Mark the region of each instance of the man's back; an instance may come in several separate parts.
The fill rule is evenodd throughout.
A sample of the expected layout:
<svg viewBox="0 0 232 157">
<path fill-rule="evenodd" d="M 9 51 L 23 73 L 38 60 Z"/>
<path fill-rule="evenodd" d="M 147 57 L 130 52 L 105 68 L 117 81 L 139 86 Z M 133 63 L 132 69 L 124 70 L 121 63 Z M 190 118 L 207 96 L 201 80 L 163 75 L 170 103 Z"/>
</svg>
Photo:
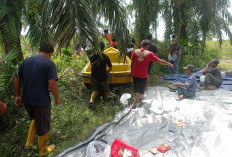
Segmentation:
<svg viewBox="0 0 232 157">
<path fill-rule="evenodd" d="M 145 50 L 142 48 L 143 49 L 138 49 L 134 50 L 132 54 L 131 59 L 133 63 L 132 72 L 132 76 L 140 78 L 147 78 L 148 76 L 148 68 L 149 64 L 151 61 L 156 62 L 159 58 L 155 55 L 149 51 Z"/>
<path fill-rule="evenodd" d="M 95 62 L 99 62 L 99 65 L 98 65 L 94 67 L 92 65 L 91 71 L 91 75 L 95 77 L 97 80 L 102 81 L 106 81 L 107 79 L 107 75 L 106 66 L 111 67 L 112 67 L 111 61 L 110 60 L 108 56 L 104 54 L 101 55 L 103 56 L 97 55 L 99 54 L 95 54 L 91 56 L 90 59 L 91 64 Z"/>
<path fill-rule="evenodd" d="M 151 42 L 149 42 L 148 52 L 149 51 L 150 51 L 154 53 L 154 54 L 158 54 L 158 50 L 155 44 Z"/>
<path fill-rule="evenodd" d="M 42 106 L 49 105 L 51 104 L 51 100 L 49 94 L 48 85 L 48 81 L 49 79 L 53 79 L 57 80 L 57 76 L 55 64 L 52 61 L 45 57 L 38 55 L 40 56 L 35 56 L 25 59 L 21 64 L 19 68 L 19 76 L 20 78 L 23 82 L 24 86 L 22 98 L 22 103 L 27 104 L 38 106 Z"/>
</svg>

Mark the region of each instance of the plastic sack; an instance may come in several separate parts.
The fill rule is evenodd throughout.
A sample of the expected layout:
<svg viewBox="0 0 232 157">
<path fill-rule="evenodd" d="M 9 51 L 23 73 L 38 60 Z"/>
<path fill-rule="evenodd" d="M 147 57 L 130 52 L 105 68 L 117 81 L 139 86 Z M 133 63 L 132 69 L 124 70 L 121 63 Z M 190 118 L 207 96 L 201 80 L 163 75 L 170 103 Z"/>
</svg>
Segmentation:
<svg viewBox="0 0 232 157">
<path fill-rule="evenodd" d="M 126 93 L 122 94 L 122 96 L 120 98 L 120 102 L 124 105 L 128 105 L 128 99 L 132 98 L 131 97 L 131 94 L 127 93 Z"/>
<path fill-rule="evenodd" d="M 86 157 L 109 157 L 110 155 L 111 148 L 110 145 L 107 144 L 101 141 L 94 141 L 90 143 L 89 144 L 87 148 L 87 150 Z"/>
<path fill-rule="evenodd" d="M 116 139 L 115 140 L 112 144 L 111 147 L 111 157 L 140 157 L 139 152 L 137 149 L 129 145 L 127 145 L 125 141 Z"/>
<path fill-rule="evenodd" d="M 202 75 L 200 78 L 200 82 L 204 83 L 205 81 L 205 75 Z"/>
</svg>

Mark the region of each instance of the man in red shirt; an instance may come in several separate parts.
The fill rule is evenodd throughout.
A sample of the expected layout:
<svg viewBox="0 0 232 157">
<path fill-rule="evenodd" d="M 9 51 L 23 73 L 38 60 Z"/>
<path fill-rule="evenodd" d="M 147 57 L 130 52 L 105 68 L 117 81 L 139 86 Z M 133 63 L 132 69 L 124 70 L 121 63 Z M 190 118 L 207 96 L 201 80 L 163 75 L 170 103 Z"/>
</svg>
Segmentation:
<svg viewBox="0 0 232 157">
<path fill-rule="evenodd" d="M 164 60 L 160 59 L 153 53 L 147 50 L 149 46 L 149 41 L 147 40 L 143 40 L 141 43 L 141 49 L 137 49 L 133 51 L 131 58 L 132 63 L 131 68 L 132 66 L 131 72 L 133 79 L 134 87 L 136 92 L 136 96 L 134 101 L 132 105 L 130 106 L 134 109 L 136 108 L 136 104 L 141 97 L 141 94 L 144 94 L 144 91 L 145 89 L 148 76 L 148 67 L 151 61 L 156 62 L 163 65 L 167 65 L 173 68 L 173 64 L 170 63 Z"/>
</svg>

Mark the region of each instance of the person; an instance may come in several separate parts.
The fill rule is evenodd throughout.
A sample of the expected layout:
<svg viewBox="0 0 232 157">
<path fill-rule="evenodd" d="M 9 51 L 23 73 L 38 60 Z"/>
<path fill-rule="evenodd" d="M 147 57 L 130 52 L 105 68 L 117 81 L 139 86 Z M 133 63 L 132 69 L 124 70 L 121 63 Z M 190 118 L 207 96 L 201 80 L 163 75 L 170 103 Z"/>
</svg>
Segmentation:
<svg viewBox="0 0 232 157">
<path fill-rule="evenodd" d="M 204 71 L 205 75 L 204 88 L 209 89 L 215 89 L 221 86 L 222 82 L 222 77 L 221 72 L 218 67 L 219 62 L 218 60 L 214 60 L 210 62 L 207 65 L 205 70 Z"/>
<path fill-rule="evenodd" d="M 155 44 L 153 43 L 152 42 L 152 34 L 148 34 L 146 38 L 149 42 L 148 52 L 149 51 L 153 53 L 157 56 L 158 56 L 158 50 Z M 153 62 L 151 61 L 148 68 L 148 72 L 147 85 L 149 81 L 149 76 L 152 68 Z"/>
<path fill-rule="evenodd" d="M 174 65 L 174 69 L 170 68 L 169 69 L 170 75 L 177 74 L 178 74 L 178 64 L 180 60 L 182 51 L 181 50 L 180 46 L 177 40 L 175 39 L 172 40 L 172 46 L 171 44 L 168 48 L 169 53 L 168 58 L 169 62 L 173 64 Z"/>
<path fill-rule="evenodd" d="M 58 78 L 57 77 L 56 67 L 53 61 L 50 60 L 54 51 L 53 46 L 46 43 L 41 45 L 39 51 L 39 55 L 27 58 L 21 63 L 19 67 L 18 72 L 14 79 L 14 87 L 16 95 L 15 103 L 18 107 L 23 103 L 27 111 L 31 120 L 26 143 L 24 149 L 30 149 L 34 144 L 35 136 L 37 133 L 38 137 L 39 155 L 42 156 L 54 150 L 56 145 L 49 145 L 49 147 L 47 143 L 50 133 L 51 111 L 51 100 L 48 87 L 49 87 L 51 92 L 54 96 L 56 105 L 62 104 L 58 92 L 58 87 L 56 82 Z M 24 85 L 22 94 L 21 96 L 20 87 L 22 81 L 23 86 Z"/>
<path fill-rule="evenodd" d="M 148 72 L 148 67 L 151 61 L 161 63 L 159 64 L 167 65 L 171 67 L 173 67 L 174 66 L 170 63 L 158 58 L 155 54 L 149 51 L 148 52 L 149 45 L 149 41 L 147 40 L 143 40 L 141 43 L 141 49 L 137 49 L 133 51 L 131 58 L 132 63 L 131 68 L 132 66 L 131 73 L 132 77 L 133 75 L 133 81 L 136 94 L 133 104 L 131 105 L 132 109 L 134 109 L 136 108 L 136 104 L 140 98 L 141 101 L 141 95 L 144 94 L 145 87 L 147 82 Z"/>
<path fill-rule="evenodd" d="M 110 47 L 112 47 L 117 48 L 117 44 L 118 46 L 117 41 L 114 35 L 112 34 L 114 33 L 108 33 L 110 32 L 106 29 L 105 28 L 104 33 L 106 38 L 108 42 Z"/>
<path fill-rule="evenodd" d="M 79 56 L 85 53 L 85 50 L 81 47 L 79 43 L 77 43 L 75 47 L 75 54 L 79 55 Z"/>
<path fill-rule="evenodd" d="M 186 67 L 182 67 L 185 69 L 185 73 L 187 74 L 187 78 L 186 83 L 174 83 L 174 87 L 175 86 L 177 87 L 178 97 L 179 99 L 191 97 L 195 96 L 196 92 L 197 84 L 196 77 L 193 73 L 194 69 L 194 66 L 192 65 L 187 65 Z"/>
<path fill-rule="evenodd" d="M 110 60 L 108 56 L 104 54 L 105 43 L 101 41 L 100 44 L 101 54 L 97 54 L 95 51 L 90 57 L 90 62 L 92 67 L 91 70 L 91 74 L 92 92 L 91 97 L 89 102 L 90 104 L 94 103 L 94 101 L 96 97 L 98 94 L 100 88 L 102 88 L 105 94 L 104 95 L 105 100 L 108 101 L 108 97 L 110 92 L 109 82 L 108 75 L 109 73 L 112 69 L 112 65 Z M 107 70 L 106 71 L 106 67 L 107 65 L 109 69 Z"/>
<path fill-rule="evenodd" d="M 6 113 L 7 109 L 7 105 L 1 101 L 0 102 L 0 114 L 2 114 Z M 0 65 L 2 65 L 4 61 L 0 60 Z M 0 69 L 2 69 L 4 68 L 0 66 Z"/>
</svg>

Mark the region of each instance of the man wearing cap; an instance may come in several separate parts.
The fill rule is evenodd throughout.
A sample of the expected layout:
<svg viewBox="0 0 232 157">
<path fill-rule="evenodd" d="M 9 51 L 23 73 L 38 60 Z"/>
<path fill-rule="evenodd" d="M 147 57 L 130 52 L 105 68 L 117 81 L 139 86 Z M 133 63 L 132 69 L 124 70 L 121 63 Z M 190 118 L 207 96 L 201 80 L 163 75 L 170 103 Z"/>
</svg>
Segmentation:
<svg viewBox="0 0 232 157">
<path fill-rule="evenodd" d="M 221 72 L 218 67 L 219 62 L 218 60 L 214 60 L 210 62 L 207 66 L 205 70 L 205 76 L 206 74 L 205 78 L 204 87 L 207 89 L 214 89 L 220 87 L 220 86 L 222 83 L 222 77 Z"/>
<path fill-rule="evenodd" d="M 192 73 L 194 69 L 193 65 L 187 65 L 186 67 L 182 67 L 185 69 L 185 73 L 187 74 L 187 79 L 185 84 L 181 83 L 173 83 L 175 84 L 173 85 L 177 87 L 178 94 L 178 96 L 180 99 L 183 98 L 191 97 L 195 96 L 196 92 L 197 84 L 195 75 Z"/>
</svg>

